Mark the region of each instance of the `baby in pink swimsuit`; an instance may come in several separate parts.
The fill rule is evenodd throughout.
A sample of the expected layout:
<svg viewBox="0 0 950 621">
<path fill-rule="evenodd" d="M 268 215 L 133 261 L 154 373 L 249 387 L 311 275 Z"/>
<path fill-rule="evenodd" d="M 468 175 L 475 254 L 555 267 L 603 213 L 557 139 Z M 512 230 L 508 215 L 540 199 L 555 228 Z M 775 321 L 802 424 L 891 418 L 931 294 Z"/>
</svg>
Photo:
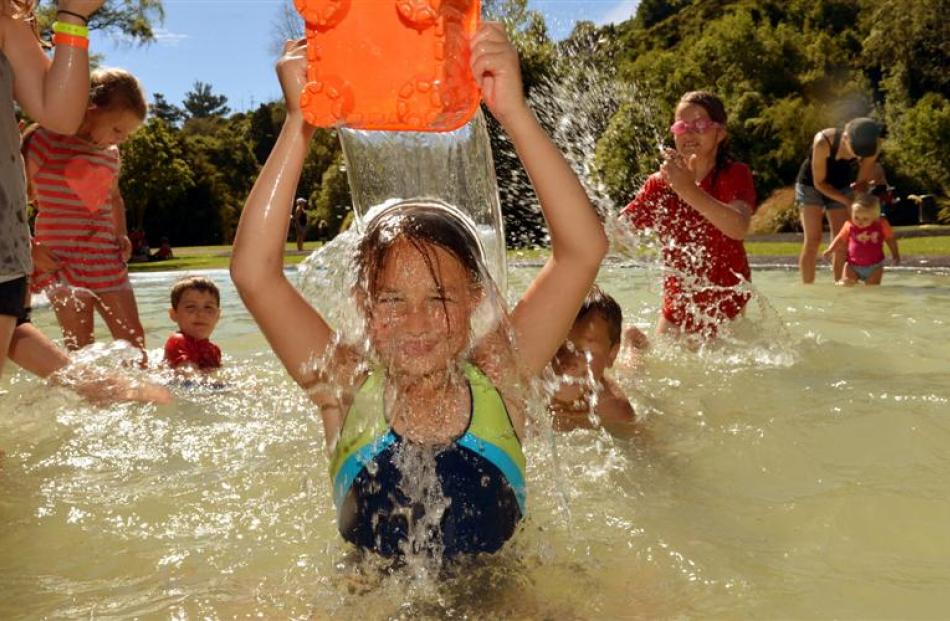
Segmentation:
<svg viewBox="0 0 950 621">
<path fill-rule="evenodd" d="M 892 257 L 892 262 L 895 266 L 901 262 L 897 241 L 887 220 L 881 217 L 881 208 L 879 200 L 876 196 L 861 193 L 855 196 L 851 206 L 851 220 L 845 223 L 829 247 L 823 254 L 826 259 L 842 249 L 847 247 L 847 260 L 843 277 L 837 284 L 851 286 L 862 280 L 868 285 L 878 285 L 882 280 L 885 257 L 883 247 L 886 242 Z"/>
</svg>

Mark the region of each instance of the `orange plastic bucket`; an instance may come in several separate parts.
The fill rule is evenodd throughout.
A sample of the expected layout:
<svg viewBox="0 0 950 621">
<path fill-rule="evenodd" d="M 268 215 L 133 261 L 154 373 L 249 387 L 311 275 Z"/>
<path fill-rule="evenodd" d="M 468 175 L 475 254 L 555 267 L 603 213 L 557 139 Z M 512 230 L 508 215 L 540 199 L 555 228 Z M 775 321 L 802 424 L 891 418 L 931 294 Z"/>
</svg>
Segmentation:
<svg viewBox="0 0 950 621">
<path fill-rule="evenodd" d="M 306 22 L 308 65 L 308 82 L 300 98 L 306 120 L 312 125 L 326 127 L 342 125 L 359 129 L 417 131 L 449 131 L 464 125 L 479 107 L 480 93 L 470 70 L 468 41 L 477 28 L 480 11 L 480 0 L 295 0 L 296 7 Z"/>
</svg>

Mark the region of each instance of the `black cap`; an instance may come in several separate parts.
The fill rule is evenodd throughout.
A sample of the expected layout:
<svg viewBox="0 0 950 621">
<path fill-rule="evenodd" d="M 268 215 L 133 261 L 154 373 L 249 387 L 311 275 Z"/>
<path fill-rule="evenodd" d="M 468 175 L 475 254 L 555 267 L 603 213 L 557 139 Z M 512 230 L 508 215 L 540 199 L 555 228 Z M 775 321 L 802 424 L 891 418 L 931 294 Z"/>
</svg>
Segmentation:
<svg viewBox="0 0 950 621">
<path fill-rule="evenodd" d="M 861 157 L 868 157 L 873 155 L 877 152 L 878 144 L 878 140 L 881 134 L 881 128 L 879 124 L 871 118 L 863 117 L 852 119 L 845 127 L 845 131 L 849 138 L 851 149 L 856 156 Z"/>
</svg>

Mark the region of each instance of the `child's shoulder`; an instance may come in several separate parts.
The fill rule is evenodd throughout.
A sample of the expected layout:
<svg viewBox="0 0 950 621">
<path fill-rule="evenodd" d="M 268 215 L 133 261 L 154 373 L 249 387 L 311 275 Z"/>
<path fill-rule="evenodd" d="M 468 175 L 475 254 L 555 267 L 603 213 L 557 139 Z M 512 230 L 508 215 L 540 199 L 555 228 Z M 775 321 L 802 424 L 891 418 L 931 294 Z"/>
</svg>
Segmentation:
<svg viewBox="0 0 950 621">
<path fill-rule="evenodd" d="M 627 397 L 619 386 L 611 379 L 605 377 L 603 382 L 605 389 L 601 395 L 597 410 L 598 415 L 603 419 L 608 418 L 614 421 L 621 422 L 631 422 L 635 420 L 635 412 Z"/>
<path fill-rule="evenodd" d="M 166 340 L 165 344 L 166 348 L 168 347 L 186 343 L 187 342 L 187 338 L 181 331 L 177 331 L 170 334 Z"/>
</svg>

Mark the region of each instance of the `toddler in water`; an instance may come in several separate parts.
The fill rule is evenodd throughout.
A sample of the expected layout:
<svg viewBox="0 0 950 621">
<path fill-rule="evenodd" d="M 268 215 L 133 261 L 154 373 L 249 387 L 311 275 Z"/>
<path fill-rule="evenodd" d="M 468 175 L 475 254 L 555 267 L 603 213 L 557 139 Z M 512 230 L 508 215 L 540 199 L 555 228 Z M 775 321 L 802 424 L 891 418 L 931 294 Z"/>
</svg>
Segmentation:
<svg viewBox="0 0 950 621">
<path fill-rule="evenodd" d="M 826 259 L 838 251 L 847 248 L 847 260 L 843 276 L 838 284 L 849 286 L 856 284 L 860 280 L 869 285 L 881 284 L 885 258 L 882 245 L 887 244 L 895 266 L 901 262 L 897 241 L 887 220 L 881 217 L 881 208 L 879 199 L 875 196 L 861 193 L 857 195 L 851 205 L 851 220 L 845 223 L 831 244 L 823 254 Z"/>
<path fill-rule="evenodd" d="M 564 343 L 557 352 L 552 362 L 553 371 L 558 375 L 559 387 L 552 396 L 549 408 L 553 416 L 552 423 L 556 431 L 568 431 L 578 428 L 590 428 L 596 425 L 590 414 L 595 414 L 600 423 L 611 432 L 630 432 L 636 415 L 621 387 L 605 375 L 605 369 L 612 367 L 621 347 L 622 311 L 618 303 L 595 285 L 585 300 Z"/>
<path fill-rule="evenodd" d="M 290 283 L 283 271 L 283 251 L 293 198 L 314 129 L 305 123 L 298 98 L 306 82 L 306 45 L 304 40 L 289 42 L 277 67 L 288 108 L 284 127 L 245 205 L 235 241 L 230 273 L 246 305 L 290 375 L 306 390 L 319 408 L 330 453 L 330 473 L 341 535 L 356 546 L 391 558 L 418 552 L 438 558 L 499 550 L 513 534 L 525 511 L 524 458 L 521 445 L 525 430 L 527 382 L 541 374 L 565 338 L 608 250 L 604 230 L 578 179 L 539 124 L 524 99 L 518 58 L 500 23 L 483 23 L 470 42 L 471 68 L 487 106 L 509 136 L 535 186 L 550 233 L 551 255 L 512 312 L 475 339 L 471 319 L 483 301 L 504 305 L 485 267 L 481 249 L 472 227 L 436 200 L 410 199 L 389 204 L 367 223 L 356 250 L 356 283 L 352 293 L 362 318 L 366 338 L 347 343 Z"/>
<path fill-rule="evenodd" d="M 178 325 L 179 330 L 167 339 L 164 350 L 164 360 L 172 369 L 196 369 L 202 371 L 211 371 L 221 367 L 221 350 L 209 340 L 220 317 L 220 293 L 214 282 L 205 277 L 193 276 L 179 281 L 172 287 L 169 314 L 170 319 Z"/>
<path fill-rule="evenodd" d="M 120 161 L 118 148 L 144 121 L 147 111 L 144 93 L 136 78 L 123 69 L 98 69 L 91 74 L 89 104 L 81 126 L 75 135 L 62 134 L 40 126 L 30 136 L 26 145 L 27 169 L 39 206 L 35 226 L 36 242 L 45 247 L 56 262 L 55 271 L 34 271 L 32 285 L 35 291 L 46 289 L 62 329 L 66 345 L 71 351 L 93 343 L 94 309 L 98 309 L 114 338 L 125 340 L 144 350 L 145 339 L 126 265 L 133 249 L 127 234 L 124 203 L 119 190 Z"/>
</svg>

